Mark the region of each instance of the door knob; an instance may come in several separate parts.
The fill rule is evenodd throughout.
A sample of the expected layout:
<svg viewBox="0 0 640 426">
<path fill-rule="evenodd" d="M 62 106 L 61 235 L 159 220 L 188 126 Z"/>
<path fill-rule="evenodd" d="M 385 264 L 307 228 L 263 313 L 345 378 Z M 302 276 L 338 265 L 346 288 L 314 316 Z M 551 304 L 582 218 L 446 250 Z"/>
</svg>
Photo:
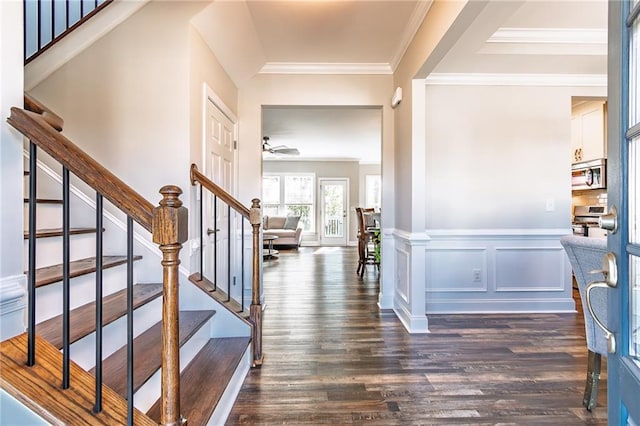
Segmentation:
<svg viewBox="0 0 640 426">
<path fill-rule="evenodd" d="M 610 231 L 612 233 L 616 233 L 618 228 L 618 216 L 616 207 L 612 206 L 609 212 L 603 215 L 599 218 L 599 227 L 606 230 Z"/>
</svg>

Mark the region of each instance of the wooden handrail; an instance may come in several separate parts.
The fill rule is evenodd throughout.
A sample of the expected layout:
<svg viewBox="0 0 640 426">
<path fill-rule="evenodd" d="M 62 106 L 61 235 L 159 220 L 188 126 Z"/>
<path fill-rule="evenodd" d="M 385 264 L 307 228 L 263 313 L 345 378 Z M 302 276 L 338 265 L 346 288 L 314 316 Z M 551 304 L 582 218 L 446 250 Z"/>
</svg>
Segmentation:
<svg viewBox="0 0 640 426">
<path fill-rule="evenodd" d="M 71 171 L 75 175 L 133 219 L 148 231 L 152 232 L 152 225 L 153 205 L 112 173 L 92 158 L 55 129 L 40 115 L 15 107 L 11 107 L 11 115 L 6 121 L 25 136 Z"/>
<path fill-rule="evenodd" d="M 199 172 L 196 165 L 192 163 L 190 173 L 191 184 L 194 185 L 198 183 L 218 197 L 223 202 L 230 206 L 244 217 L 248 219 L 250 218 L 250 210 L 242 204 L 222 188 L 213 182 L 203 174 Z"/>
<path fill-rule="evenodd" d="M 202 188 L 205 188 L 245 218 L 249 220 L 252 228 L 252 294 L 251 303 L 249 309 L 249 321 L 252 325 L 252 337 L 253 353 L 252 366 L 259 366 L 263 363 L 262 340 L 262 308 L 260 296 L 261 280 L 260 261 L 262 257 L 262 248 L 260 242 L 260 229 L 262 222 L 261 208 L 259 199 L 253 199 L 251 208 L 247 208 L 231 195 L 203 174 L 199 172 L 196 165 L 192 164 L 190 169 L 191 183 L 193 185 L 200 184 Z"/>
<path fill-rule="evenodd" d="M 62 131 L 64 123 L 63 119 L 44 105 L 37 100 L 26 93 L 24 93 L 24 109 L 41 115 L 43 119 L 58 131 Z"/>
</svg>

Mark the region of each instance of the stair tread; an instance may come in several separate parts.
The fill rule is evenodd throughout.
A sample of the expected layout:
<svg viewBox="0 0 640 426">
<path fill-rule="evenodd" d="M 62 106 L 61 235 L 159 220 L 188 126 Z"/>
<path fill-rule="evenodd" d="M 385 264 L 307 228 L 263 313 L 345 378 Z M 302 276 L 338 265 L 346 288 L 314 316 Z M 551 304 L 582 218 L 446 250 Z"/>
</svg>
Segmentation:
<svg viewBox="0 0 640 426">
<path fill-rule="evenodd" d="M 95 301 L 73 309 L 70 313 L 70 342 L 72 343 L 82 338 L 95 331 Z M 103 326 L 115 321 L 126 314 L 127 297 L 126 296 L 126 288 L 103 298 Z M 62 349 L 62 315 L 60 315 L 44 321 L 36 325 L 36 333 L 45 339 L 58 349 Z M 162 295 L 162 284 L 135 284 L 133 287 L 134 299 L 133 301 L 134 309 Z"/>
<path fill-rule="evenodd" d="M 63 204 L 63 200 L 61 199 L 38 198 L 37 198 L 36 199 L 36 203 L 45 204 Z M 28 203 L 29 199 L 28 198 L 24 198 L 24 203 Z"/>
<path fill-rule="evenodd" d="M 162 322 L 159 322 L 134 339 L 134 393 L 161 367 L 161 356 Z M 127 347 L 124 346 L 103 361 L 103 382 L 121 396 L 126 398 L 127 394 Z M 207 311 L 179 311 L 179 345 L 181 346 L 187 341 L 216 313 L 212 310 Z M 91 369 L 90 373 L 95 374 L 95 369 Z"/>
<path fill-rule="evenodd" d="M 241 307 L 240 303 L 232 299 L 227 302 L 227 293 L 221 290 L 218 286 L 214 292 L 214 284 L 204 276 L 201 280 L 200 273 L 195 273 L 189 276 L 189 280 L 199 288 L 221 304 L 228 310 L 248 324 L 251 325 L 249 321 L 249 311 Z"/>
<path fill-rule="evenodd" d="M 206 344 L 181 374 L 180 387 L 181 398 L 180 406 L 182 415 L 187 419 L 189 426 L 206 425 L 242 358 L 250 342 L 250 337 L 235 337 L 233 338 L 216 338 L 209 340 Z M 159 399 L 146 414 L 159 423 L 160 417 L 161 402 Z"/>
<path fill-rule="evenodd" d="M 62 270 L 62 264 L 50 266 L 36 269 L 36 287 L 39 287 L 61 281 L 63 277 Z M 96 271 L 96 257 L 91 257 L 70 262 L 70 276 L 71 278 L 91 273 Z M 103 269 L 114 267 L 123 264 L 127 262 L 127 256 L 103 256 Z M 140 260 L 143 256 L 134 256 L 134 260 Z"/>
<path fill-rule="evenodd" d="M 62 228 L 47 228 L 36 230 L 36 238 L 57 237 L 62 236 L 63 232 Z M 87 234 L 96 232 L 97 228 L 87 228 L 82 227 L 78 228 L 70 228 L 69 231 L 70 235 Z M 29 232 L 24 230 L 24 239 L 29 239 Z"/>
<path fill-rule="evenodd" d="M 63 391 L 60 385 L 62 381 L 61 373 L 62 353 L 40 337 L 36 337 L 36 365 L 32 367 L 26 366 L 27 337 L 25 333 L 0 343 L 0 372 L 0 386 L 6 391 L 39 415 L 52 424 L 77 424 L 80 418 L 86 425 L 122 425 L 127 423 L 127 401 L 106 386 L 102 386 L 103 410 L 98 414 L 93 414 L 95 381 L 94 377 L 73 362 L 70 363 L 70 388 Z M 154 421 L 136 409 L 134 413 L 134 424 L 146 426 L 158 425 Z"/>
</svg>

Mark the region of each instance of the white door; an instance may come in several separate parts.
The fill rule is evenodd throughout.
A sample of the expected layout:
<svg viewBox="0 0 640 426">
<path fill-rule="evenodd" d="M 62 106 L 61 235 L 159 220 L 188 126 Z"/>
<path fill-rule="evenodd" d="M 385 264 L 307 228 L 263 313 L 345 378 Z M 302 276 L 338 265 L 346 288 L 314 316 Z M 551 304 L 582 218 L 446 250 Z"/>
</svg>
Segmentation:
<svg viewBox="0 0 640 426">
<path fill-rule="evenodd" d="M 236 215 L 232 209 L 230 216 L 228 206 L 219 200 L 214 204 L 214 195 L 205 190 L 205 210 L 204 215 L 205 237 L 204 270 L 205 276 L 216 284 L 217 288 L 226 292 L 230 290 L 235 295 L 233 288 L 234 283 L 233 274 L 235 267 L 235 243 L 234 238 L 236 226 Z M 232 195 L 234 194 L 235 136 L 235 126 L 231 119 L 222 112 L 209 97 L 206 106 L 205 147 L 205 173 L 209 179 Z"/>
<path fill-rule="evenodd" d="M 347 222 L 348 200 L 347 202 L 348 188 L 348 179 L 324 179 L 319 179 L 320 188 L 321 210 L 321 220 L 320 239 L 321 245 L 342 246 L 346 246 L 348 233 Z"/>
</svg>

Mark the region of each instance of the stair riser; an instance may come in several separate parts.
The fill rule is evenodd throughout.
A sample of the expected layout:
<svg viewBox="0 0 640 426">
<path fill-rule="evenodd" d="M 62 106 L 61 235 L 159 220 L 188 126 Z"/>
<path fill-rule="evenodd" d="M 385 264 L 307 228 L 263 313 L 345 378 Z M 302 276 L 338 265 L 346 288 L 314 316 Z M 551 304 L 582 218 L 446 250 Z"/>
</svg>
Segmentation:
<svg viewBox="0 0 640 426">
<path fill-rule="evenodd" d="M 36 301 L 37 305 L 36 322 L 40 322 L 58 315 L 62 314 L 62 281 L 37 288 L 36 293 L 37 296 Z M 95 301 L 95 273 L 80 276 L 72 279 L 70 285 L 70 301 L 71 309 L 78 307 L 91 302 Z M 103 270 L 103 297 L 126 287 L 127 274 L 126 273 L 126 265 L 121 265 L 116 267 Z M 134 268 L 134 284 L 135 282 L 135 266 Z"/>
<path fill-rule="evenodd" d="M 124 316 L 103 328 L 103 359 L 107 357 L 120 348 L 126 345 L 127 335 L 127 318 Z M 158 321 L 162 314 L 162 298 L 158 298 L 134 310 L 134 336 L 139 335 Z M 71 349 L 71 359 L 78 364 L 87 371 L 95 367 L 95 332 L 72 344 Z"/>
<path fill-rule="evenodd" d="M 251 366 L 252 358 L 252 352 L 251 345 L 249 345 L 235 372 L 209 420 L 206 426 L 216 426 L 225 424 L 237 397 Z"/>
<path fill-rule="evenodd" d="M 41 238 L 37 239 L 36 256 L 36 268 L 41 268 L 62 263 L 62 237 L 50 237 L 46 238 Z M 70 256 L 72 261 L 95 256 L 96 251 L 95 246 L 95 234 L 70 235 Z M 25 270 L 27 269 L 28 255 L 28 240 L 25 240 L 24 245 Z"/>
<path fill-rule="evenodd" d="M 187 366 L 210 339 L 211 325 L 216 320 L 210 319 L 207 324 L 203 325 L 202 328 L 183 345 L 180 350 L 180 360 L 181 372 Z M 135 393 L 134 400 L 134 405 L 143 412 L 147 412 L 156 401 L 160 398 L 161 380 L 161 371 L 159 370 Z"/>
<path fill-rule="evenodd" d="M 62 209 L 60 205 L 44 204 L 38 204 L 36 211 L 36 225 L 38 229 L 60 227 L 62 224 Z M 28 230 L 29 224 L 28 204 L 24 203 L 24 230 Z"/>
</svg>

